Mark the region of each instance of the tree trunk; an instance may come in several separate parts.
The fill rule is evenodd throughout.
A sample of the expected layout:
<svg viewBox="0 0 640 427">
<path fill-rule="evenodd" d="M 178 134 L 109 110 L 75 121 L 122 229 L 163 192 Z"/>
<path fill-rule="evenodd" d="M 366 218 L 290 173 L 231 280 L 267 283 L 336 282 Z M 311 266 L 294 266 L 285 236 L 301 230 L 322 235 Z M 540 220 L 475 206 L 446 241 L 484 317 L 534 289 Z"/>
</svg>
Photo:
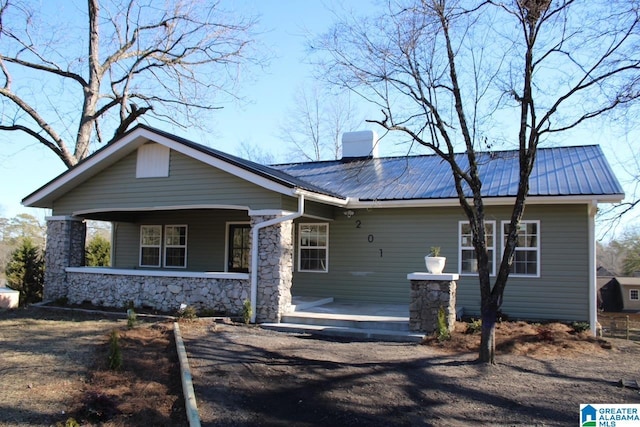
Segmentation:
<svg viewBox="0 0 640 427">
<path fill-rule="evenodd" d="M 498 308 L 496 304 L 492 301 L 482 301 L 481 316 L 481 339 L 478 362 L 494 365 L 495 363 L 495 330 Z"/>
</svg>

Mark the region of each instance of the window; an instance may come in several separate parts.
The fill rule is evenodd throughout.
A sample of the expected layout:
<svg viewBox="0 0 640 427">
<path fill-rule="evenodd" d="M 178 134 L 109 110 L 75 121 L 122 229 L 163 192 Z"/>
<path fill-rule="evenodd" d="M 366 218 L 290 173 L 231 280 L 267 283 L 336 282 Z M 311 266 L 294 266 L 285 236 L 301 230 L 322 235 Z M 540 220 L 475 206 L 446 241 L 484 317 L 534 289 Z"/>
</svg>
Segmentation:
<svg viewBox="0 0 640 427">
<path fill-rule="evenodd" d="M 229 224 L 227 263 L 227 271 L 232 272 L 249 272 L 250 241 L 250 235 L 251 229 L 249 224 Z"/>
<path fill-rule="evenodd" d="M 530 276 L 539 276 L 539 267 L 540 245 L 539 240 L 540 226 L 539 221 L 521 221 L 518 231 L 517 245 L 515 249 L 514 257 L 511 274 L 515 275 Z M 502 221 L 503 245 L 505 244 L 510 223 L 507 221 Z"/>
<path fill-rule="evenodd" d="M 637 289 L 630 289 L 630 293 L 629 296 L 630 300 L 636 301 L 640 299 L 639 294 L 639 290 Z"/>
<path fill-rule="evenodd" d="M 459 268 L 460 274 L 477 274 L 478 270 L 478 265 L 475 252 L 473 245 L 473 239 L 471 227 L 468 222 L 461 221 L 459 224 Z M 495 275 L 495 221 L 485 221 L 485 232 L 487 240 L 487 244 L 489 259 L 489 270 L 491 275 Z"/>
<path fill-rule="evenodd" d="M 187 227 L 186 225 L 167 225 L 165 228 L 165 236 L 164 263 L 165 267 L 175 267 L 186 268 L 186 259 Z"/>
<path fill-rule="evenodd" d="M 151 267 L 160 267 L 160 252 L 162 239 L 161 236 L 162 228 L 158 225 L 143 225 L 140 229 L 140 266 Z"/>
<path fill-rule="evenodd" d="M 166 225 L 164 231 L 164 267 L 173 267 L 186 268 L 187 225 Z M 142 225 L 140 229 L 140 267 L 161 267 L 161 254 L 163 239 L 161 225 Z"/>
<path fill-rule="evenodd" d="M 308 272 L 328 272 L 328 224 L 305 224 L 299 224 L 299 243 L 298 270 Z"/>
</svg>

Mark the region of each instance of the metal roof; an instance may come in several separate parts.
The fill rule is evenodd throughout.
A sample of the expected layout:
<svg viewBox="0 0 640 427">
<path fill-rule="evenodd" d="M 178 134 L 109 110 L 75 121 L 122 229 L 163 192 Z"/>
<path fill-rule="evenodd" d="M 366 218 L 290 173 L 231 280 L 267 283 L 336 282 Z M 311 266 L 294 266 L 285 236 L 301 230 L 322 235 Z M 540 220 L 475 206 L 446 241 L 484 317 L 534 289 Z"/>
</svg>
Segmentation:
<svg viewBox="0 0 640 427">
<path fill-rule="evenodd" d="M 457 198 L 450 166 L 436 155 L 383 158 L 375 158 L 276 165 L 272 167 L 331 193 L 362 200 L 401 200 Z M 529 196 L 568 196 L 623 195 L 623 191 L 598 145 L 587 146 L 539 148 L 534 168 L 531 175 Z M 516 196 L 519 172 L 518 150 L 478 153 L 479 172 L 483 182 L 483 197 L 511 197 Z M 456 154 L 456 160 L 463 168 L 469 166 L 465 153 Z"/>
</svg>

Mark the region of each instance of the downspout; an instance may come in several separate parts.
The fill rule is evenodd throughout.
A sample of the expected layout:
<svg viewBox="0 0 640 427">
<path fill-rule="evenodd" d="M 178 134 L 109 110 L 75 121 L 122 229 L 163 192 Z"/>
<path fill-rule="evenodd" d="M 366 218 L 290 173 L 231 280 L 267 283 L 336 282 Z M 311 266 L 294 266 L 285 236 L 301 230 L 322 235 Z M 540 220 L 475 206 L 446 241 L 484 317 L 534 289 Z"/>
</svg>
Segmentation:
<svg viewBox="0 0 640 427">
<path fill-rule="evenodd" d="M 594 337 L 597 335 L 597 303 L 596 260 L 595 224 L 595 216 L 597 212 L 597 201 L 592 201 L 590 205 L 588 205 L 588 221 L 589 269 L 589 319 L 591 332 Z"/>
<path fill-rule="evenodd" d="M 259 231 L 263 228 L 301 217 L 304 213 L 305 201 L 304 194 L 298 194 L 298 211 L 294 213 L 278 218 L 276 218 L 263 222 L 254 225 L 252 229 L 251 258 L 251 278 L 250 301 L 252 310 L 251 319 L 251 323 L 255 323 L 256 319 L 257 297 L 258 267 L 258 241 Z"/>
</svg>

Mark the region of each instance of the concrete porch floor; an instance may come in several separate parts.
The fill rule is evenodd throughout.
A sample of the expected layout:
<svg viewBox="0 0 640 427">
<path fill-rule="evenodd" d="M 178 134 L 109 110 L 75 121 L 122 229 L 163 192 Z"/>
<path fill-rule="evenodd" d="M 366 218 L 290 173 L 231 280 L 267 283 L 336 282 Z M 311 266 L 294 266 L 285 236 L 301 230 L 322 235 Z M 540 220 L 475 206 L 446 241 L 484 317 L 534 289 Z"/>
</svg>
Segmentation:
<svg viewBox="0 0 640 427">
<path fill-rule="evenodd" d="M 386 321 L 409 321 L 409 309 L 408 304 L 383 304 L 336 301 L 332 298 L 312 297 L 292 297 L 292 311 L 297 314 L 302 313 L 312 313 L 320 318 L 323 317 L 357 318 L 369 320 Z"/>
<path fill-rule="evenodd" d="M 418 342 L 424 338 L 424 334 L 409 331 L 409 310 L 408 305 L 396 304 L 378 304 L 336 301 L 330 298 L 293 297 L 291 306 L 289 311 L 283 315 L 280 323 L 269 323 L 260 325 L 265 328 L 283 332 L 302 333 L 349 338 L 378 340 L 385 341 Z"/>
</svg>

